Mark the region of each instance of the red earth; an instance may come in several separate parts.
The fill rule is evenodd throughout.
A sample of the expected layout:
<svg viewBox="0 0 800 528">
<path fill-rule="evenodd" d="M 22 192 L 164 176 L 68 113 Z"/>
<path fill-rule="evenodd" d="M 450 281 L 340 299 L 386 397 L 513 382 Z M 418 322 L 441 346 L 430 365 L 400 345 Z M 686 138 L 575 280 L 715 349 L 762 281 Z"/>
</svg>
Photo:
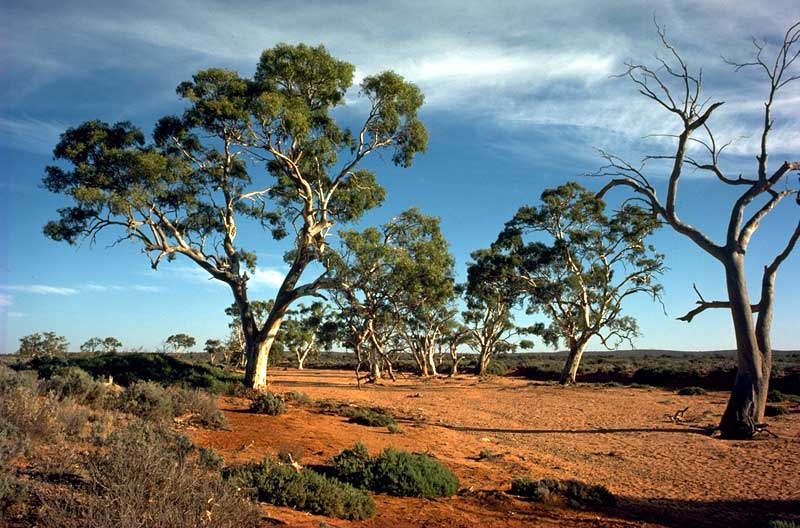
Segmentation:
<svg viewBox="0 0 800 528">
<path fill-rule="evenodd" d="M 450 379 L 423 379 L 412 377 L 357 387 L 353 374 L 345 371 L 271 371 L 272 392 L 302 391 L 311 397 L 385 408 L 400 421 L 403 433 L 348 423 L 347 418 L 314 412 L 312 407 L 292 404 L 286 414 L 274 417 L 249 413 L 247 400 L 222 397 L 219 402 L 228 417 L 228 430 L 191 429 L 190 434 L 198 445 L 215 448 L 230 463 L 261 460 L 266 454 L 291 453 L 304 465 L 324 464 L 335 454 L 361 440 L 373 454 L 389 446 L 433 455 L 458 475 L 462 487 L 457 496 L 434 500 L 376 495 L 377 516 L 365 521 L 346 521 L 316 516 L 286 508 L 264 505 L 265 525 L 358 527 L 407 526 L 446 527 L 514 527 L 755 526 L 774 518 L 800 520 L 800 415 L 796 407 L 790 413 L 770 419 L 770 434 L 763 433 L 752 441 L 725 441 L 710 437 L 702 427 L 717 424 L 728 396 L 721 392 L 698 396 L 680 396 L 666 390 L 586 385 L 567 387 L 510 378 L 479 379 L 467 376 Z M 618 497 L 617 507 L 589 510 L 532 503 L 508 494 L 511 478 L 520 477 L 572 479 L 605 486 Z M 677 411 L 688 407 L 681 421 L 671 420 Z M 498 455 L 481 459 L 481 451 Z"/>
</svg>

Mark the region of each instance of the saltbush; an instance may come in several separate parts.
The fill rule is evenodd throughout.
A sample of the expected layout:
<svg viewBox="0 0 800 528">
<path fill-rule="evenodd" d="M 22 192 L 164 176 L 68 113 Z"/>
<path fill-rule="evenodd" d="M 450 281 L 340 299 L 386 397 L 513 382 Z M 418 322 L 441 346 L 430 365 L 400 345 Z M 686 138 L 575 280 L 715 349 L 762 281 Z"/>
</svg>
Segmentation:
<svg viewBox="0 0 800 528">
<path fill-rule="evenodd" d="M 616 502 L 616 497 L 603 486 L 593 485 L 570 479 L 566 480 L 545 479 L 541 480 L 534 480 L 526 478 L 513 479 L 511 486 L 511 493 L 538 502 L 559 502 L 564 501 L 569 505 L 581 507 L 588 506 L 614 506 Z"/>
<path fill-rule="evenodd" d="M 283 399 L 270 392 L 260 393 L 252 402 L 250 408 L 252 412 L 274 416 L 280 415 L 286 412 L 286 405 Z"/>
<path fill-rule="evenodd" d="M 213 397 L 201 391 L 184 389 L 177 387 L 165 388 L 155 382 L 138 382 L 131 385 L 121 393 L 117 401 L 117 409 L 151 421 L 168 420 L 179 416 L 188 415 L 188 421 L 194 424 L 214 428 L 225 427 L 225 416 L 219 409 Z"/>
<path fill-rule="evenodd" d="M 326 477 L 307 468 L 297 470 L 290 465 L 280 463 L 268 457 L 260 464 L 252 464 L 226 469 L 225 476 L 232 485 L 249 491 L 254 499 L 280 506 L 287 506 L 316 514 L 345 519 L 367 519 L 375 514 L 375 503 L 368 494 L 349 485 Z"/>
<path fill-rule="evenodd" d="M 459 484 L 457 477 L 437 460 L 425 455 L 415 454 L 400 450 L 388 448 L 372 459 L 363 443 L 358 443 L 352 448 L 344 451 L 332 458 L 334 474 L 337 478 L 352 485 L 392 495 L 429 498 L 451 496 L 457 492 Z"/>
<path fill-rule="evenodd" d="M 700 387 L 694 386 L 684 387 L 679 390 L 677 394 L 683 396 L 704 395 L 708 392 L 706 390 Z"/>
<path fill-rule="evenodd" d="M 770 417 L 774 417 L 784 415 L 789 413 L 789 410 L 785 407 L 778 405 L 765 405 L 764 415 Z"/>
<path fill-rule="evenodd" d="M 379 409 L 374 409 L 359 407 L 348 409 L 342 414 L 349 417 L 348 422 L 371 427 L 387 427 L 397 425 L 393 417 L 384 411 Z"/>
<path fill-rule="evenodd" d="M 56 370 L 49 379 L 43 382 L 43 389 L 51 393 L 59 399 L 69 398 L 79 403 L 94 406 L 102 406 L 105 398 L 108 392 L 107 387 L 102 383 L 96 380 L 87 372 L 77 367 L 67 367 Z"/>
<path fill-rule="evenodd" d="M 767 401 L 771 403 L 778 403 L 787 402 L 800 403 L 800 396 L 789 394 L 784 393 L 778 390 L 773 390 L 768 391 L 768 396 Z"/>
</svg>

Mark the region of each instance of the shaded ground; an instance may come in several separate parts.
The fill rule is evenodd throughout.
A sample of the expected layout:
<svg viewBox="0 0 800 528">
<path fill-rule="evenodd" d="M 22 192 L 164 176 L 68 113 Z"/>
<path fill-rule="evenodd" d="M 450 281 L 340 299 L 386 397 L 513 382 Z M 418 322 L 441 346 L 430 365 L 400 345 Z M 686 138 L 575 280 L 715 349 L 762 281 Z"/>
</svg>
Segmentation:
<svg viewBox="0 0 800 528">
<path fill-rule="evenodd" d="M 457 473 L 463 488 L 459 495 L 448 499 L 430 500 L 374 496 L 379 510 L 375 518 L 361 522 L 333 520 L 266 505 L 265 512 L 277 524 L 318 527 L 323 520 L 329 526 L 496 526 L 501 527 L 546 526 L 750 526 L 772 517 L 800 519 L 800 416 L 797 412 L 771 419 L 770 429 L 779 437 L 765 436 L 750 442 L 721 441 L 705 435 L 700 426 L 716 424 L 723 410 L 727 395 L 681 396 L 664 390 L 584 385 L 570 388 L 503 377 L 481 382 L 475 378 L 424 380 L 412 377 L 357 389 L 351 372 L 317 371 L 272 371 L 272 391 L 301 391 L 316 399 L 326 398 L 386 408 L 399 418 L 405 433 L 392 435 L 384 428 L 371 428 L 348 423 L 346 418 L 315 413 L 294 404 L 286 415 L 272 417 L 247 413 L 247 401 L 223 397 L 220 403 L 228 417 L 229 431 L 192 430 L 194 442 L 218 450 L 228 462 L 261 459 L 264 455 L 290 451 L 306 465 L 325 463 L 331 456 L 361 440 L 374 453 L 390 445 L 435 456 Z M 596 511 L 569 509 L 528 503 L 507 495 L 511 477 L 573 478 L 605 486 L 621 499 L 618 507 Z M 684 423 L 673 423 L 668 417 L 687 406 Z M 484 449 L 502 456 L 480 460 L 478 454 Z"/>
</svg>

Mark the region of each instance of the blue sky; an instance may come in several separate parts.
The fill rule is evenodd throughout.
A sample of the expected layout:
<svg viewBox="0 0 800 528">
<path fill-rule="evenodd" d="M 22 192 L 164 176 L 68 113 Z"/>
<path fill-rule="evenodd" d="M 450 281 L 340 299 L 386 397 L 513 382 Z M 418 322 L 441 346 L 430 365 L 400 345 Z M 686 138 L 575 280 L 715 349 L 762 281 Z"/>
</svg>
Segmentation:
<svg viewBox="0 0 800 528">
<path fill-rule="evenodd" d="M 225 67 L 252 76 L 260 51 L 279 42 L 325 44 L 334 56 L 355 64 L 357 78 L 391 68 L 419 85 L 427 98 L 422 114 L 430 135 L 429 150 L 404 171 L 377 157 L 369 161 L 389 193 L 385 205 L 367 215 L 361 225 L 381 223 L 412 205 L 441 218 L 462 279 L 470 251 L 487 246 L 520 205 L 534 203 L 543 189 L 574 179 L 595 189 L 603 182 L 581 176 L 603 165 L 594 148 L 603 148 L 633 161 L 669 148 L 668 140 L 644 136 L 675 131 L 675 123 L 620 78 L 626 60 L 650 62 L 659 50 L 653 23 L 654 14 L 692 67 L 702 67 L 707 95 L 726 102 L 710 124 L 721 138 L 735 140 L 723 165 L 732 173 L 752 173 L 764 87 L 753 70 L 735 74 L 719 57 L 750 58 L 752 37 L 775 41 L 800 14 L 795 0 L 770 2 L 768 10 L 744 1 L 669 2 L 619 2 L 499 2 L 274 2 L 9 2 L 0 3 L 3 39 L 0 43 L 0 197 L 0 351 L 16 351 L 19 336 L 48 329 L 66 336 L 74 349 L 91 336 L 117 335 L 127 347 L 155 348 L 171 333 L 188 332 L 201 342 L 227 333 L 223 308 L 232 302 L 228 291 L 179 258 L 154 272 L 136 246 L 122 244 L 109 249 L 110 238 L 73 247 L 45 239 L 40 229 L 66 201 L 41 189 L 40 181 L 60 132 L 89 119 L 129 120 L 149 132 L 158 117 L 182 111 L 174 87 L 203 67 Z M 674 320 L 694 306 L 693 282 L 708 299 L 723 298 L 724 284 L 720 265 L 673 232 L 664 229 L 653 239 L 671 269 L 663 276 L 665 309 L 643 298 L 626 305 L 643 330 L 636 347 L 696 350 L 734 347 L 729 315 L 708 311 L 689 324 Z M 706 176 L 690 173 L 682 186 L 680 215 L 718 239 L 733 195 Z M 778 280 L 773 339 L 775 349 L 800 349 L 800 334 L 795 329 L 800 287 L 799 251 L 783 264 Z M 776 105 L 772 163 L 800 157 L 800 83 L 789 87 Z M 766 221 L 751 245 L 749 268 L 754 286 L 761 267 L 787 239 L 798 209 L 788 202 Z M 283 246 L 253 231 L 243 236 L 259 257 L 259 270 L 251 283 L 255 297 L 270 298 L 281 275 Z M 355 123 L 364 108 L 353 89 L 341 118 Z M 664 168 L 654 167 L 654 180 L 663 183 Z"/>
</svg>

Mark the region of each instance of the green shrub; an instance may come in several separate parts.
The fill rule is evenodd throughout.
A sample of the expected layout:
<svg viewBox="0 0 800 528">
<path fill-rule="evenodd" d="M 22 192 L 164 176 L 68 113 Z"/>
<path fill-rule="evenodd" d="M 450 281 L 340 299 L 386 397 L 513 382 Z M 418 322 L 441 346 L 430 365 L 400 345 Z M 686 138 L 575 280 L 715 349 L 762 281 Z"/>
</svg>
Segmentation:
<svg viewBox="0 0 800 528">
<path fill-rule="evenodd" d="M 155 382 L 138 382 L 131 385 L 122 392 L 118 399 L 117 405 L 118 409 L 151 421 L 168 420 L 179 416 L 188 415 L 188 423 L 214 428 L 224 427 L 226 423 L 224 415 L 217 406 L 215 398 L 201 391 L 181 388 L 177 387 L 165 388 Z"/>
<path fill-rule="evenodd" d="M 503 376 L 508 372 L 509 368 L 505 362 L 501 360 L 493 359 L 487 366 L 483 374 L 486 375 L 492 375 Z"/>
<path fill-rule="evenodd" d="M 403 427 L 396 423 L 392 423 L 387 426 L 387 429 L 389 433 L 394 434 L 401 434 L 405 432 L 404 428 Z"/>
<path fill-rule="evenodd" d="M 164 387 L 154 382 L 143 381 L 134 383 L 126 388 L 119 396 L 118 405 L 119 410 L 138 416 L 144 419 L 153 421 L 171 419 L 176 415 L 172 397 Z"/>
<path fill-rule="evenodd" d="M 768 391 L 768 396 L 767 401 L 771 403 L 780 403 L 785 402 L 800 403 L 800 396 L 789 394 L 784 393 L 778 390 L 773 390 Z"/>
<path fill-rule="evenodd" d="M 221 471 L 224 464 L 224 457 L 212 448 L 201 447 L 199 450 L 198 458 L 201 465 L 211 471 Z"/>
<path fill-rule="evenodd" d="M 575 480 L 558 480 L 552 479 L 534 480 L 526 478 L 521 478 L 512 480 L 511 493 L 538 502 L 559 502 L 564 501 L 573 506 L 613 506 L 617 503 L 614 495 L 602 486 L 588 484 Z"/>
<path fill-rule="evenodd" d="M 260 393 L 252 402 L 250 408 L 252 412 L 274 416 L 280 415 L 286 412 L 286 405 L 284 400 L 270 392 Z"/>
<path fill-rule="evenodd" d="M 93 378 L 89 373 L 77 367 L 68 367 L 56 370 L 49 379 L 43 382 L 43 389 L 53 394 L 59 399 L 71 398 L 79 403 L 90 405 L 96 405 L 101 406 L 107 394 L 107 387 Z"/>
<path fill-rule="evenodd" d="M 56 494 L 43 497 L 39 527 L 71 527 L 112 528 L 135 526 L 144 528 L 157 527 L 193 528 L 197 526 L 254 527 L 258 525 L 259 515 L 257 508 L 232 486 L 223 481 L 219 473 L 207 471 L 192 455 L 194 448 L 186 438 L 159 426 L 139 422 L 112 434 L 105 449 L 95 451 L 89 455 L 86 466 L 90 484 L 83 494 Z"/>
<path fill-rule="evenodd" d="M 785 407 L 778 405 L 765 405 L 764 415 L 770 417 L 774 417 L 784 415 L 789 413 L 789 410 Z"/>
<path fill-rule="evenodd" d="M 376 457 L 370 458 L 367 448 L 362 443 L 358 443 L 352 448 L 344 451 L 332 458 L 334 473 L 339 480 L 378 492 L 399 496 L 423 497 L 428 498 L 450 496 L 457 492 L 459 483 L 457 477 L 437 460 L 427 456 L 389 448 Z"/>
<path fill-rule="evenodd" d="M 385 427 L 397 425 L 393 417 L 384 411 L 379 409 L 374 409 L 357 407 L 345 410 L 343 414 L 349 417 L 348 422 L 371 427 Z"/>
<path fill-rule="evenodd" d="M 375 503 L 369 495 L 347 484 L 326 477 L 309 469 L 296 470 L 292 466 L 279 463 L 268 457 L 260 464 L 253 464 L 227 469 L 224 473 L 229 482 L 236 486 L 249 491 L 253 497 L 261 501 L 280 506 L 287 506 L 312 513 L 345 519 L 367 519 L 375 514 Z"/>
<path fill-rule="evenodd" d="M 708 392 L 701 387 L 691 386 L 689 387 L 685 387 L 680 389 L 677 394 L 684 396 L 704 395 Z"/>
<path fill-rule="evenodd" d="M 13 470 L 0 460 L 0 514 L 4 514 L 13 506 L 25 500 L 28 494 L 28 488 L 25 483 L 17 477 Z"/>
<path fill-rule="evenodd" d="M 314 400 L 306 394 L 302 392 L 298 391 L 290 391 L 284 394 L 284 399 L 287 401 L 296 403 L 300 405 L 312 405 L 314 402 Z"/>
<path fill-rule="evenodd" d="M 482 449 L 478 455 L 478 460 L 493 460 L 498 459 L 503 457 L 503 454 L 494 452 L 488 449 Z"/>
</svg>

